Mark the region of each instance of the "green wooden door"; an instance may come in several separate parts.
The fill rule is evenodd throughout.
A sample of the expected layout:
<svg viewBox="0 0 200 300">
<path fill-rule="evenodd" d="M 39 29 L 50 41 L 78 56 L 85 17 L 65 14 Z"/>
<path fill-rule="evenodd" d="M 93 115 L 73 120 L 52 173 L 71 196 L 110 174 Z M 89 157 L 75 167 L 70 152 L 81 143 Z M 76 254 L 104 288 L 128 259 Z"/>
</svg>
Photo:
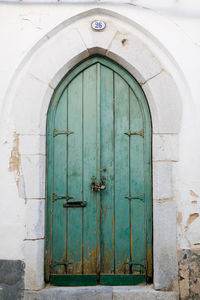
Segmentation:
<svg viewBox="0 0 200 300">
<path fill-rule="evenodd" d="M 102 57 L 97 56 L 89 59 L 78 66 L 67 75 L 56 89 L 49 108 L 47 124 L 47 207 L 46 230 L 46 277 L 54 285 L 96 285 L 97 283 L 113 285 L 128 284 L 137 284 L 145 281 L 152 276 L 152 224 L 151 201 L 151 124 L 148 106 L 144 95 L 139 85 L 130 74 L 113 62 Z"/>
</svg>

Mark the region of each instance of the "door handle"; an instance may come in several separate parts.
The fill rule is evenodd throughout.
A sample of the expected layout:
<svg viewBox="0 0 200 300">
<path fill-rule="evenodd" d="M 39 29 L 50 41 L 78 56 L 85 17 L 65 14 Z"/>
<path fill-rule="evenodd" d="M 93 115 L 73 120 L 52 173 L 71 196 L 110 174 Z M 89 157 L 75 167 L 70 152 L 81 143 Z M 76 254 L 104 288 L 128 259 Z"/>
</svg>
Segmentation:
<svg viewBox="0 0 200 300">
<path fill-rule="evenodd" d="M 92 176 L 92 178 L 91 187 L 92 191 L 98 192 L 102 190 L 105 190 L 106 189 L 105 182 L 105 177 L 101 177 L 103 178 L 99 181 L 101 182 L 96 181 L 96 177 Z"/>
</svg>

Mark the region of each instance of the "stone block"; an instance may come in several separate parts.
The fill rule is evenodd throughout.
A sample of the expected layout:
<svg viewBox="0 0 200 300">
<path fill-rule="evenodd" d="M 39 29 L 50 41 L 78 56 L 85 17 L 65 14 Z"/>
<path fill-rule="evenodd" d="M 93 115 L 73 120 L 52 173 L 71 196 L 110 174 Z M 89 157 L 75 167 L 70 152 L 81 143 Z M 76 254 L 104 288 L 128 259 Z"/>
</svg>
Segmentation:
<svg viewBox="0 0 200 300">
<path fill-rule="evenodd" d="M 111 18 L 105 15 L 103 17 L 103 21 L 106 22 L 106 26 L 105 30 L 101 31 L 96 31 L 92 29 L 91 24 L 94 20 L 97 20 L 102 19 L 102 16 L 93 15 L 93 16 L 88 17 L 79 21 L 76 25 L 81 36 L 86 46 L 89 51 L 90 55 L 92 54 L 96 54 L 96 51 L 93 50 L 99 48 L 101 49 L 105 52 L 100 54 L 105 54 L 111 43 L 117 31 L 117 28 L 116 19 L 114 23 Z"/>
<path fill-rule="evenodd" d="M 112 300 L 112 287 L 109 287 L 97 286 L 95 287 L 54 287 L 45 289 L 40 292 L 40 296 L 41 297 L 37 298 L 38 293 L 36 293 L 36 298 L 27 298 L 27 300 L 39 299 L 40 300 L 75 300 L 79 299 L 84 300 L 94 300 L 92 299 L 99 300 Z"/>
<path fill-rule="evenodd" d="M 123 32 L 118 31 L 113 40 L 107 54 L 111 59 L 117 59 L 117 56 L 125 58 L 127 64 L 131 65 L 132 69 L 132 73 L 135 74 L 137 80 L 141 83 L 146 81 L 150 78 L 161 72 L 161 66 L 159 62 L 150 50 L 138 37 L 127 32 L 128 30 L 124 29 Z"/>
<path fill-rule="evenodd" d="M 85 300 L 133 300 L 131 299 L 138 300 L 176 300 L 177 298 L 175 292 L 167 292 L 155 291 L 152 287 L 146 286 L 121 286 L 117 287 L 107 286 L 96 286 L 94 287 L 48 287 L 39 292 L 29 291 L 25 291 L 25 296 L 24 300 L 80 300 L 78 299 Z"/>
<path fill-rule="evenodd" d="M 173 161 L 177 161 L 178 159 L 178 135 L 174 134 L 153 134 L 153 160 L 162 160 L 162 161 L 166 160 Z"/>
<path fill-rule="evenodd" d="M 190 289 L 189 287 L 190 295 L 190 299 L 197 300 L 199 300 L 200 298 L 200 278 L 196 277 L 192 277 L 191 279 L 190 277 L 189 283 Z"/>
<path fill-rule="evenodd" d="M 190 296 L 189 285 L 189 278 L 184 278 L 186 279 L 180 278 L 179 281 L 179 288 L 180 296 L 179 294 L 180 300 L 188 300 Z"/>
<path fill-rule="evenodd" d="M 15 100 L 12 107 L 12 116 L 15 127 L 17 133 L 30 135 L 31 134 L 45 134 L 44 128 L 40 129 L 41 125 L 41 118 L 43 118 L 46 124 L 46 118 L 42 109 L 43 102 L 47 101 L 47 98 L 49 104 L 53 91 L 54 90 L 45 83 L 32 75 L 26 74 L 22 77 L 23 86 L 19 86 L 14 96 Z M 45 110 L 45 114 L 48 112 Z"/>
<path fill-rule="evenodd" d="M 43 300 L 42 296 L 41 296 L 40 292 L 35 291 L 25 290 L 24 292 L 24 296 L 23 300 Z"/>
<path fill-rule="evenodd" d="M 178 275 L 177 259 L 176 230 L 176 206 L 175 202 L 171 201 L 160 203 L 154 201 L 153 219 L 154 233 L 153 254 L 154 252 L 154 287 L 157 289 L 169 288 L 171 286 Z"/>
<path fill-rule="evenodd" d="M 153 107 L 152 116 L 154 122 L 154 117 L 155 113 L 158 120 L 158 124 L 155 128 L 153 121 L 153 132 L 162 134 L 167 133 L 179 133 L 180 129 L 181 113 L 182 115 L 181 106 L 181 101 L 179 93 L 178 95 L 177 87 L 172 77 L 167 73 L 163 71 L 158 75 L 148 81 L 143 85 L 143 89 L 145 93 L 148 100 L 150 107 L 150 111 Z"/>
<path fill-rule="evenodd" d="M 24 274 L 25 264 L 23 261 L 19 260 L 0 260 L 0 299 L 5 300 L 12 300 L 16 299 L 18 300 L 22 300 L 23 298 L 24 290 L 23 292 L 24 286 Z"/>
<path fill-rule="evenodd" d="M 179 255 L 178 256 L 179 272 L 179 277 L 183 279 L 185 278 L 189 278 L 190 275 L 189 274 L 190 270 L 189 272 L 188 254 L 190 255 L 190 251 L 189 249 L 184 251 L 178 252 Z"/>
<path fill-rule="evenodd" d="M 32 290 L 39 290 L 43 288 L 44 286 L 44 240 L 42 239 L 40 240 L 25 240 L 24 243 L 24 254 L 26 266 L 25 273 L 25 289 Z"/>
<path fill-rule="evenodd" d="M 172 194 L 172 163 L 163 161 L 165 162 L 159 161 L 153 163 L 153 198 L 156 199 L 171 199 L 173 195 Z"/>
<path fill-rule="evenodd" d="M 64 28 L 58 32 L 47 41 L 43 45 L 33 56 L 29 68 L 29 72 L 34 76 L 40 80 L 54 87 L 58 84 L 57 80 L 55 84 L 53 84 L 54 78 L 59 71 L 66 65 L 66 62 L 68 62 L 81 53 L 85 53 L 83 59 L 87 57 L 88 53 L 86 47 L 83 42 L 79 33 L 74 26 L 69 26 L 66 28 Z M 66 68 L 65 73 L 70 70 L 70 68 Z"/>
<path fill-rule="evenodd" d="M 45 201 L 44 199 L 40 200 L 32 200 L 28 199 L 30 200 L 26 200 L 26 222 L 25 226 L 26 230 L 26 234 L 25 238 L 28 239 L 37 239 L 44 238 L 44 230 L 45 210 Z"/>
<path fill-rule="evenodd" d="M 146 286 L 127 286 L 125 287 L 113 287 L 113 300 L 133 300 L 131 299 L 138 300 L 176 300 L 176 294 L 173 292 L 167 292 L 155 291 L 152 287 Z"/>
<path fill-rule="evenodd" d="M 62 300 L 75 300 L 79 299 L 84 300 L 93 300 L 91 299 L 100 300 L 112 300 L 112 288 L 110 287 L 101 287 L 103 288 L 95 287 L 89 287 L 91 288 L 83 287 L 77 287 L 75 288 L 58 288 L 53 291 L 50 289 L 43 292 L 42 295 L 44 300 L 55 300 L 53 299 Z"/>
<path fill-rule="evenodd" d="M 42 199 L 40 198 L 45 198 L 45 163 L 46 157 L 41 155 L 22 155 L 21 158 L 21 164 L 22 172 L 24 180 L 24 189 L 25 197 L 30 199 L 35 198 Z"/>
<path fill-rule="evenodd" d="M 46 136 L 44 135 L 20 135 L 19 138 L 19 153 L 22 155 L 29 155 L 29 154 L 33 155 L 40 154 L 45 155 L 46 153 Z"/>
<path fill-rule="evenodd" d="M 200 249 L 179 249 L 178 253 L 179 273 L 179 282 L 180 300 L 188 300 L 190 299 L 199 300 L 200 290 Z"/>
</svg>

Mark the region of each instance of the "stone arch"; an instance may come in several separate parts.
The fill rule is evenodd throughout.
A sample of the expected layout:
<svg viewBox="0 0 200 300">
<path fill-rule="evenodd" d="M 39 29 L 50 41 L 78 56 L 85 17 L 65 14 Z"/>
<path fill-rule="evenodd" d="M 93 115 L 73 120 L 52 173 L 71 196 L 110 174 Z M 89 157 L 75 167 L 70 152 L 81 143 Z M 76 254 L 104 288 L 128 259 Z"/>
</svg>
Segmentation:
<svg viewBox="0 0 200 300">
<path fill-rule="evenodd" d="M 176 237 L 176 232 L 172 232 L 172 227 L 176 222 L 176 215 L 175 204 L 173 200 L 172 175 L 173 162 L 178 160 L 177 153 L 177 143 L 181 117 L 181 104 L 179 91 L 169 70 L 164 69 L 162 62 L 163 51 L 159 49 L 161 56 L 154 56 L 153 48 L 156 44 L 145 35 L 146 30 L 142 30 L 139 26 L 126 18 L 104 9 L 94 9 L 67 20 L 56 28 L 34 47 L 22 64 L 19 73 L 9 94 L 8 103 L 6 107 L 6 118 L 8 114 L 12 120 L 12 129 L 19 137 L 21 159 L 18 176 L 20 197 L 27 199 L 38 199 L 43 203 L 45 198 L 45 149 L 46 117 L 48 108 L 54 89 L 67 72 L 82 60 L 94 54 L 100 54 L 113 59 L 131 73 L 141 85 L 146 95 L 151 112 L 153 129 L 153 171 L 154 235 L 154 287 L 158 289 L 165 288 L 171 285 L 177 276 Z M 44 282 L 43 265 L 44 232 L 34 234 L 38 243 L 35 247 L 35 261 L 29 258 L 25 250 L 26 275 L 26 288 L 35 289 L 41 288 Z M 93 32 L 90 26 L 91 21 L 97 18 L 104 18 L 107 23 L 107 29 L 103 32 Z M 45 211 L 42 203 L 40 208 L 36 208 L 34 201 L 32 205 L 36 211 L 35 218 L 40 218 L 44 224 Z M 30 247 L 31 239 L 26 239 L 23 246 L 26 250 Z M 170 227 L 166 221 L 166 213 L 170 218 Z M 161 149 L 172 149 L 168 154 Z M 32 142 L 33 148 L 31 155 L 29 147 Z M 27 162 L 30 155 L 33 163 Z"/>
</svg>

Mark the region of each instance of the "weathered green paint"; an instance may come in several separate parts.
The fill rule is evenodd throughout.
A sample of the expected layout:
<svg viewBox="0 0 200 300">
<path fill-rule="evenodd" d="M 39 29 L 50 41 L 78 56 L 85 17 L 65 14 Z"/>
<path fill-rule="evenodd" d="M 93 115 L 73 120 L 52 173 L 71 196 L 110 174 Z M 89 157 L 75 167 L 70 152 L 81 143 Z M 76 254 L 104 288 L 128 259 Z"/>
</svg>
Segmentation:
<svg viewBox="0 0 200 300">
<path fill-rule="evenodd" d="M 140 86 L 130 74 L 113 62 L 103 57 L 95 56 L 85 61 L 71 71 L 61 82 L 54 93 L 48 113 L 47 128 L 47 206 L 46 229 L 46 279 L 54 284 L 65 285 L 87 285 L 91 277 L 91 284 L 99 282 L 103 284 L 137 284 L 152 276 L 152 223 L 151 180 L 151 122 L 147 102 Z M 98 192 L 91 190 L 92 175 L 98 183 L 105 177 L 106 189 Z M 65 204 L 78 201 L 85 207 Z"/>
<path fill-rule="evenodd" d="M 144 275 L 100 275 L 100 284 L 105 285 L 136 285 L 147 282 L 146 281 L 146 276 Z"/>
<path fill-rule="evenodd" d="M 50 277 L 50 281 L 52 285 L 59 286 L 72 286 L 81 285 L 88 286 L 92 286 L 96 285 L 97 279 L 96 275 L 51 275 Z"/>
</svg>

